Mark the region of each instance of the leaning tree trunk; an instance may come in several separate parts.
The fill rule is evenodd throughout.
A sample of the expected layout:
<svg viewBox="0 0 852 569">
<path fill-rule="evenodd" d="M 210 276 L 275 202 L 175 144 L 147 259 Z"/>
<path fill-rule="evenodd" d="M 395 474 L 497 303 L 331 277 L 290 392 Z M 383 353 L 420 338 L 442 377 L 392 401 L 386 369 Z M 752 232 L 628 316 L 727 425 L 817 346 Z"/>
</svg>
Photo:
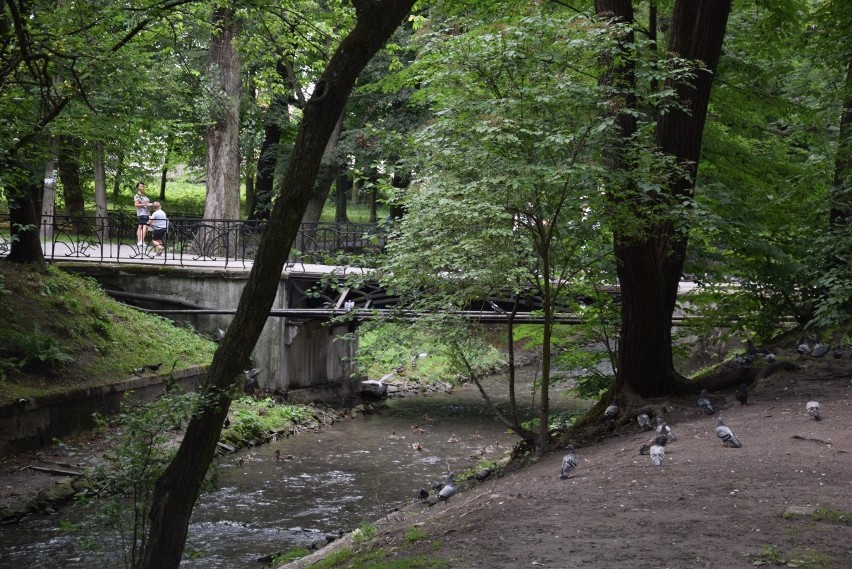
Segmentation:
<svg viewBox="0 0 852 569">
<path fill-rule="evenodd" d="M 249 361 L 251 353 L 267 319 L 276 295 L 283 267 L 299 227 L 326 146 L 358 75 L 409 12 L 415 0 L 353 0 L 357 17 L 355 27 L 338 46 L 319 80 L 305 109 L 283 184 L 258 250 L 256 259 L 242 293 L 236 313 L 215 354 L 202 391 L 208 402 L 192 418 L 175 457 L 156 484 L 152 502 L 150 530 L 141 566 L 146 569 L 166 569 L 178 567 L 186 538 L 190 516 L 202 482 L 212 460 L 237 379 Z"/>
</svg>

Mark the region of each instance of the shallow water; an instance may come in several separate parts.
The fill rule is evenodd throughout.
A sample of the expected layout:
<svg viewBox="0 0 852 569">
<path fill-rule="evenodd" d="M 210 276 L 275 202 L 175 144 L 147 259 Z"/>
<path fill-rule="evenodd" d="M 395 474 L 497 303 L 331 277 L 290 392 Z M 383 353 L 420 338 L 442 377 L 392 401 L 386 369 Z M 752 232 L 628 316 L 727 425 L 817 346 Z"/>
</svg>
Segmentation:
<svg viewBox="0 0 852 569">
<path fill-rule="evenodd" d="M 453 394 L 429 394 L 388 400 L 389 408 L 377 415 L 348 419 L 323 428 L 319 433 L 304 433 L 225 457 L 220 468 L 217 490 L 201 495 L 194 511 L 182 567 L 205 568 L 259 567 L 258 557 L 322 541 L 327 534 L 339 535 L 415 499 L 418 489 L 445 478 L 447 472 L 473 468 L 481 457 L 496 460 L 518 440 L 490 415 L 475 387 L 457 388 Z M 87 509 L 74 505 L 63 508 L 58 514 L 34 517 L 19 524 L 0 527 L 0 567 L 88 568 L 120 566 L 118 540 L 94 524 Z M 557 394 L 552 403 L 554 411 L 576 408 L 584 404 Z M 525 381 L 528 402 L 533 369 L 521 371 L 519 381 Z M 493 392 L 501 378 L 488 378 L 485 382 Z M 71 523 L 76 525 L 74 532 L 61 528 Z M 275 460 L 276 449 L 286 458 Z M 423 450 L 414 450 L 413 444 L 419 443 Z M 424 432 L 415 432 L 411 427 L 419 426 Z"/>
</svg>

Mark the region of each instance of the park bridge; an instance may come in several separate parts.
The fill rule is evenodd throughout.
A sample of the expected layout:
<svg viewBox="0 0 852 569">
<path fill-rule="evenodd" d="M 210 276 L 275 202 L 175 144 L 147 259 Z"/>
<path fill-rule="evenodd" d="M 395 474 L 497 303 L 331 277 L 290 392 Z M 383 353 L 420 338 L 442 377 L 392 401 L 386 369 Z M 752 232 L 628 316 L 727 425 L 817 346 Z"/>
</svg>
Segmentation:
<svg viewBox="0 0 852 569">
<path fill-rule="evenodd" d="M 263 233 L 264 222 L 173 217 L 167 234 L 165 254 L 158 256 L 148 242 L 140 247 L 135 240 L 135 219 L 112 216 L 108 218 L 73 218 L 59 216 L 42 221 L 40 238 L 46 258 L 66 270 L 95 278 L 110 295 L 124 302 L 163 315 L 213 336 L 228 327 L 253 263 L 253 257 Z M 272 310 L 253 354 L 254 364 L 263 371 L 257 379 L 262 388 L 312 399 L 349 393 L 356 346 L 350 335 L 360 321 L 390 312 L 398 300 L 377 283 L 360 279 L 357 287 L 339 286 L 342 279 L 361 270 L 334 264 L 345 254 L 380 250 L 384 243 L 385 229 L 373 224 L 304 223 L 300 229 L 282 275 Z M 485 299 L 463 315 L 487 322 L 505 322 L 512 303 L 511 299 Z M 519 322 L 535 321 L 536 298 L 526 299 L 515 319 Z M 0 254 L 8 251 L 9 242 L 0 240 Z"/>
</svg>

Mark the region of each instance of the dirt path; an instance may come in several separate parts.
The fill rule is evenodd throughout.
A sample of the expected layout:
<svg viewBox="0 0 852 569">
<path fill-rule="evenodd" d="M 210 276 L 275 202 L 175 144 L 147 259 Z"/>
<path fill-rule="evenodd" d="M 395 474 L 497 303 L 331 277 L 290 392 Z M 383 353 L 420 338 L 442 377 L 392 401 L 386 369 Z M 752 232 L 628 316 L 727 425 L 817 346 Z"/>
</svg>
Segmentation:
<svg viewBox="0 0 852 569">
<path fill-rule="evenodd" d="M 852 568 L 852 375 L 847 355 L 845 360 L 809 360 L 806 369 L 758 381 L 751 389 L 750 406 L 739 406 L 732 390 L 711 394 L 718 412 L 715 416 L 701 415 L 693 400 L 667 401 L 668 420 L 679 440 L 668 445 L 665 465 L 658 470 L 637 450 L 649 437 L 635 426 L 597 444 L 579 448 L 581 463 L 568 480 L 559 480 L 561 453 L 552 454 L 528 468 L 479 485 L 432 509 L 418 503 L 402 513 L 401 520 L 380 528 L 379 544 L 405 557 L 416 555 L 447 560 L 450 567 L 516 568 L 521 567 L 652 567 L 737 568 L 777 562 L 788 566 Z M 717 416 L 721 416 L 743 443 L 742 449 L 723 448 L 715 434 Z M 820 401 L 824 420 L 815 422 L 804 411 L 809 392 Z M 782 516 L 789 506 L 823 507 L 822 516 Z M 412 543 L 410 530 L 416 525 L 426 536 Z"/>
</svg>

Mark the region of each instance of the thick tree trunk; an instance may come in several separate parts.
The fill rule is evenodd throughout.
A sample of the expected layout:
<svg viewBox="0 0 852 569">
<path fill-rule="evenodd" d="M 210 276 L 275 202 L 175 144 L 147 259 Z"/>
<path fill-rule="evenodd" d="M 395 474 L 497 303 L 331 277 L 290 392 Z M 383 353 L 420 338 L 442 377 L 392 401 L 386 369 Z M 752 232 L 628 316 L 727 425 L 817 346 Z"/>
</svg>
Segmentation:
<svg viewBox="0 0 852 569">
<path fill-rule="evenodd" d="M 645 231 L 625 234 L 616 231 L 614 249 L 622 297 L 622 327 L 620 337 L 616 390 L 630 388 L 643 397 L 661 395 L 674 390 L 680 377 L 674 368 L 671 343 L 671 322 L 686 251 L 688 235 L 669 221 L 655 221 Z M 667 87 L 675 89 L 688 107 L 686 111 L 673 109 L 660 117 L 655 134 L 656 145 L 662 151 L 674 157 L 691 177 L 674 180 L 668 188 L 668 197 L 679 203 L 693 194 L 702 137 L 713 77 L 719 58 L 731 5 L 730 0 L 678 0 L 675 5 L 669 30 L 668 53 L 701 62 L 697 77 L 692 85 L 667 83 Z M 595 4 L 599 14 L 607 13 L 626 22 L 633 22 L 632 2 L 622 0 L 600 0 Z M 606 80 L 628 87 L 635 86 L 632 66 L 623 64 L 612 69 Z M 616 117 L 623 138 L 635 132 L 635 122 L 621 113 Z M 628 168 L 616 150 L 609 159 L 616 168 Z M 614 191 L 614 199 L 623 194 Z"/>
<path fill-rule="evenodd" d="M 207 146 L 206 163 L 206 197 L 204 217 L 208 219 L 238 219 L 240 198 L 239 159 L 239 131 L 241 82 L 239 58 L 234 42 L 239 26 L 235 9 L 229 5 L 213 8 L 212 18 L 213 34 L 207 60 L 207 73 L 211 83 L 218 91 L 209 95 L 213 98 L 214 124 L 208 128 L 206 135 Z"/>
<path fill-rule="evenodd" d="M 178 567 L 185 542 L 190 515 L 202 482 L 213 456 L 237 378 L 248 364 L 251 353 L 266 321 L 277 292 L 282 270 L 300 225 L 324 151 L 357 77 L 369 60 L 384 43 L 410 10 L 414 0 L 353 0 L 357 17 L 356 25 L 335 51 L 306 106 L 279 197 L 276 201 L 249 277 L 243 290 L 236 313 L 214 356 L 203 391 L 210 400 L 191 420 L 175 458 L 156 484 L 150 520 L 150 531 L 141 567 L 148 569 L 166 569 Z"/>
<path fill-rule="evenodd" d="M 39 220 L 36 214 L 36 206 L 38 195 L 42 190 L 42 183 L 25 164 L 10 162 L 3 166 L 8 166 L 6 180 L 13 180 L 5 189 L 9 209 L 12 241 L 7 261 L 30 264 L 43 271 L 46 266 L 45 260 L 38 234 Z"/>
</svg>

